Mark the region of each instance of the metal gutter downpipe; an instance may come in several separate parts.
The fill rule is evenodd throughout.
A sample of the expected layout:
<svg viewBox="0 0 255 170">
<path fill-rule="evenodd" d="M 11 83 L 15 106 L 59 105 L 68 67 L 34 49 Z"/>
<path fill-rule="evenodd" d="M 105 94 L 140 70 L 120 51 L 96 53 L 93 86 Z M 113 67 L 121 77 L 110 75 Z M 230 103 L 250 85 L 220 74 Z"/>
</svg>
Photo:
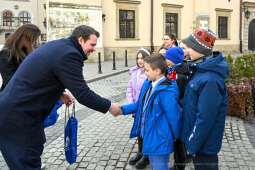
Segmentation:
<svg viewBox="0 0 255 170">
<path fill-rule="evenodd" d="M 240 32 L 239 33 L 240 47 L 240 53 L 243 53 L 242 44 L 242 17 L 243 19 L 242 15 L 242 11 L 243 13 L 242 8 L 242 0 L 240 0 L 240 27 L 239 25 L 240 29 L 239 27 Z"/>
<path fill-rule="evenodd" d="M 150 32 L 151 30 L 150 34 L 150 38 L 151 52 L 154 52 L 154 48 L 153 35 L 153 24 L 154 26 L 153 21 L 153 8 L 154 10 L 153 0 L 151 0 L 151 27 Z"/>
</svg>

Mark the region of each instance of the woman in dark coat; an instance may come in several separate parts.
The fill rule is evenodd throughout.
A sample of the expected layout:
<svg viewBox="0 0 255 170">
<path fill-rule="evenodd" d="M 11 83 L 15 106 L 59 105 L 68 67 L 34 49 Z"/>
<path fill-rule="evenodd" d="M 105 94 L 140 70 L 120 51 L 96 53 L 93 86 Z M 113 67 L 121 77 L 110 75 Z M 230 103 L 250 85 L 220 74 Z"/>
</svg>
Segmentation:
<svg viewBox="0 0 255 170">
<path fill-rule="evenodd" d="M 3 48 L 0 52 L 0 73 L 2 77 L 3 81 L 0 91 L 2 91 L 5 87 L 13 75 L 16 71 L 21 62 L 25 59 L 25 57 L 33 51 L 35 46 L 36 46 L 38 38 L 39 37 L 41 33 L 40 29 L 36 26 L 32 24 L 25 24 L 17 29 L 14 33 L 12 33 L 5 43 Z"/>
</svg>

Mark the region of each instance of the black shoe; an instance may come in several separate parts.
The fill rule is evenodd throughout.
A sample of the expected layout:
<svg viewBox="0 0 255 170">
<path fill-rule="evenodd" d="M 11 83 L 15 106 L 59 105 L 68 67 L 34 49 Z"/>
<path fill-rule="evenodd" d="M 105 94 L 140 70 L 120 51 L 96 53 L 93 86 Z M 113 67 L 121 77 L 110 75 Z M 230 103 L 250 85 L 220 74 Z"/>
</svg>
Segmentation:
<svg viewBox="0 0 255 170">
<path fill-rule="evenodd" d="M 138 153 L 130 159 L 129 162 L 130 165 L 134 165 L 142 158 L 142 154 L 140 153 Z"/>
<path fill-rule="evenodd" d="M 139 169 L 144 169 L 148 164 L 149 166 L 150 161 L 149 163 L 149 159 L 148 156 L 143 156 L 136 164 L 136 168 Z"/>
</svg>

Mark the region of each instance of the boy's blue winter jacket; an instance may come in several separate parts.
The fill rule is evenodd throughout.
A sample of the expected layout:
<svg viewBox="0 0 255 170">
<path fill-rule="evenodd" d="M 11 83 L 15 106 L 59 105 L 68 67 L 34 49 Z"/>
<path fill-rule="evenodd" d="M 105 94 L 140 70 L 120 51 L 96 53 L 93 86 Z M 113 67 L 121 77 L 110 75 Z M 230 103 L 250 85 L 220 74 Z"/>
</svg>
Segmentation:
<svg viewBox="0 0 255 170">
<path fill-rule="evenodd" d="M 178 104 L 179 91 L 176 82 L 164 78 L 155 86 L 151 93 L 146 110 L 143 146 L 143 155 L 165 155 L 173 152 L 173 143 L 174 139 L 179 138 L 179 133 L 181 125 L 180 122 L 180 108 Z M 124 115 L 135 113 L 135 117 L 133 126 L 131 131 L 130 138 L 140 136 L 140 124 L 142 112 L 144 96 L 146 91 L 152 82 L 147 79 L 144 83 L 142 88 L 137 102 L 127 105 L 122 106 L 122 110 Z"/>
<path fill-rule="evenodd" d="M 181 138 L 184 142 L 186 147 L 190 154 L 195 154 L 199 152 L 206 154 L 214 155 L 218 153 L 221 147 L 228 104 L 228 99 L 227 90 L 224 82 L 224 78 L 228 78 L 229 74 L 228 64 L 220 52 L 214 52 L 212 58 L 208 59 L 202 63 L 197 66 L 197 71 L 196 71 L 186 87 L 184 97 L 181 102 L 183 106 L 183 128 L 181 134 Z"/>
</svg>

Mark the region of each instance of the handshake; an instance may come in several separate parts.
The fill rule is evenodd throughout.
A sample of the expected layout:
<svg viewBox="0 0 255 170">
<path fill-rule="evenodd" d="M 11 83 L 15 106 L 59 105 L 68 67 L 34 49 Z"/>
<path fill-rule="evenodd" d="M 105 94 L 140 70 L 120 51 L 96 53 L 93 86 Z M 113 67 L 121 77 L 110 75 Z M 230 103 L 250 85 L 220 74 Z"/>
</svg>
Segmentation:
<svg viewBox="0 0 255 170">
<path fill-rule="evenodd" d="M 109 111 L 114 117 L 124 114 L 123 113 L 121 109 L 121 105 L 118 103 L 112 103 L 110 108 Z"/>
</svg>

